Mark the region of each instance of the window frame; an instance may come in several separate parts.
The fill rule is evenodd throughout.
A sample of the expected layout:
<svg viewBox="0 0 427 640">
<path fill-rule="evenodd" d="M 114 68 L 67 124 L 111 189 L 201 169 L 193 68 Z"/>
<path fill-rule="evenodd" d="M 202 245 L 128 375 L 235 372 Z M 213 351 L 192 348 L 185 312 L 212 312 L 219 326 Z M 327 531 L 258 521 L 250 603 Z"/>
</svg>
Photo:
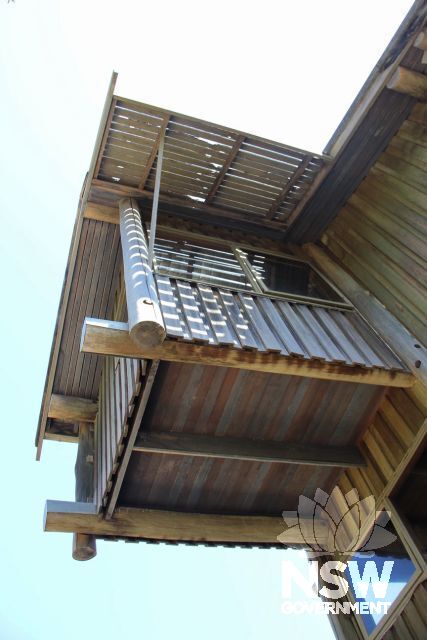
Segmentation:
<svg viewBox="0 0 427 640">
<path fill-rule="evenodd" d="M 203 244 L 227 248 L 233 253 L 249 283 L 251 288 L 225 286 L 204 281 L 200 278 L 185 277 L 181 275 L 171 275 L 158 266 L 154 251 L 153 270 L 158 275 L 188 282 L 194 282 L 208 286 L 214 286 L 225 290 L 236 291 L 252 295 L 267 297 L 271 299 L 285 300 L 292 302 L 303 303 L 340 310 L 354 310 L 354 306 L 330 280 L 316 268 L 312 261 L 289 253 L 261 246 L 256 246 L 242 242 L 238 242 L 224 238 L 218 238 L 184 230 L 159 225 L 157 229 L 158 235 L 166 239 L 190 241 Z M 268 288 L 252 267 L 243 252 L 256 252 L 263 255 L 296 262 L 300 262 L 307 265 L 340 297 L 342 301 L 336 301 L 272 290 Z"/>
<path fill-rule="evenodd" d="M 373 630 L 369 633 L 366 629 L 360 615 L 354 615 L 357 625 L 362 634 L 364 640 L 380 640 L 387 631 L 392 627 L 410 599 L 414 591 L 425 579 L 425 564 L 414 544 L 407 528 L 401 519 L 393 503 L 385 496 L 376 506 L 377 511 L 385 510 L 389 513 L 390 519 L 401 542 L 407 553 L 409 558 L 414 566 L 414 572 L 408 582 L 392 603 L 388 613 L 382 617 Z M 346 596 L 354 603 L 355 599 L 350 588 Z"/>
</svg>

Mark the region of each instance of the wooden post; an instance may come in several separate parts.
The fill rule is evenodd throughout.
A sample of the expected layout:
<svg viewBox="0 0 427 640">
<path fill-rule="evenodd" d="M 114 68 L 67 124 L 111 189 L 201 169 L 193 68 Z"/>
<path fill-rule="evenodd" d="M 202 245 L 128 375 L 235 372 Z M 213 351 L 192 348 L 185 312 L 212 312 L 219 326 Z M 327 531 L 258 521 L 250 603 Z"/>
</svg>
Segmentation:
<svg viewBox="0 0 427 640">
<path fill-rule="evenodd" d="M 129 198 L 124 198 L 119 202 L 120 216 L 120 228 L 124 268 L 124 275 L 128 314 L 129 334 L 133 341 L 139 345 L 145 347 L 157 346 L 163 342 L 166 334 L 152 271 L 148 262 L 148 251 L 147 240 L 143 229 L 140 213 L 136 201 Z"/>
<path fill-rule="evenodd" d="M 93 426 L 86 423 L 80 423 L 79 428 L 79 441 L 78 450 L 75 468 L 76 482 L 76 488 L 75 493 L 76 501 L 81 502 L 92 503 L 94 498 L 94 466 L 93 462 L 94 450 L 94 437 Z M 73 544 L 72 557 L 76 560 L 82 561 L 91 559 L 96 556 L 96 539 L 94 535 L 83 533 L 73 533 Z"/>
</svg>

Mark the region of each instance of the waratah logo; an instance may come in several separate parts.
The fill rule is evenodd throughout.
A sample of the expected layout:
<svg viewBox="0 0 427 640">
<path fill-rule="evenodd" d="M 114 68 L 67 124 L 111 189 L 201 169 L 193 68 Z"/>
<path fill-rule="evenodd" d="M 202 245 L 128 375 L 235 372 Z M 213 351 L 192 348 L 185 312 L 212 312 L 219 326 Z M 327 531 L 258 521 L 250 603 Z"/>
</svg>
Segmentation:
<svg viewBox="0 0 427 640">
<path fill-rule="evenodd" d="M 318 488 L 315 493 L 314 500 L 303 495 L 299 497 L 298 511 L 290 512 L 284 511 L 282 515 L 287 528 L 276 538 L 280 542 L 286 544 L 292 544 L 295 539 L 295 529 L 299 528 L 302 538 L 315 555 L 323 555 L 336 553 L 345 554 L 364 553 L 387 546 L 397 538 L 384 528 L 390 518 L 388 511 L 375 511 L 375 499 L 372 495 L 360 500 L 357 489 L 353 489 L 344 496 L 349 509 L 343 514 L 335 505 L 342 503 L 342 494 L 339 488 L 335 487 L 330 495 Z M 353 537 L 350 544 L 343 542 L 348 538 L 345 531 L 357 531 L 358 535 Z M 325 543 L 325 522 L 329 527 L 329 534 Z"/>
</svg>

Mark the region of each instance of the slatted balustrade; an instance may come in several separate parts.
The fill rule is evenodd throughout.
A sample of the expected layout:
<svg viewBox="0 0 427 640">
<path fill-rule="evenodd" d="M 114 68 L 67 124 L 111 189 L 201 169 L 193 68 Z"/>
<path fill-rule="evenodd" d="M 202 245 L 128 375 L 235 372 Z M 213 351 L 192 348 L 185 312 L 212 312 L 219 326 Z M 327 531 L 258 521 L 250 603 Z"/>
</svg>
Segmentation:
<svg viewBox="0 0 427 640">
<path fill-rule="evenodd" d="M 131 417 L 134 409 L 134 403 L 141 386 L 141 377 L 144 371 L 143 361 L 113 357 L 106 357 L 101 376 L 99 394 L 99 407 L 95 422 L 95 498 L 98 509 L 106 505 L 108 493 L 111 489 L 113 476 L 116 472 L 127 434 Z"/>
</svg>

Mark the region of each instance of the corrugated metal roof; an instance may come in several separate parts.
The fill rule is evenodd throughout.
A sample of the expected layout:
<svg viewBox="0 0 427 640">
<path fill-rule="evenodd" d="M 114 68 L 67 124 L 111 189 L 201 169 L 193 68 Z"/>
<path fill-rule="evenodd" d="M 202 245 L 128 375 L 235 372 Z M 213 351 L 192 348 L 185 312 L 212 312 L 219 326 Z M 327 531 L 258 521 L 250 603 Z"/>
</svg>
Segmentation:
<svg viewBox="0 0 427 640">
<path fill-rule="evenodd" d="M 161 306 L 168 337 L 182 340 L 199 342 L 215 345 L 226 345 L 238 349 L 250 349 L 262 352 L 276 352 L 286 356 L 299 357 L 306 360 L 315 359 L 333 363 L 391 370 L 401 370 L 406 368 L 395 355 L 360 316 L 356 311 L 329 308 L 313 304 L 308 304 L 229 290 L 198 283 L 169 278 L 156 274 L 156 279 Z"/>
</svg>

